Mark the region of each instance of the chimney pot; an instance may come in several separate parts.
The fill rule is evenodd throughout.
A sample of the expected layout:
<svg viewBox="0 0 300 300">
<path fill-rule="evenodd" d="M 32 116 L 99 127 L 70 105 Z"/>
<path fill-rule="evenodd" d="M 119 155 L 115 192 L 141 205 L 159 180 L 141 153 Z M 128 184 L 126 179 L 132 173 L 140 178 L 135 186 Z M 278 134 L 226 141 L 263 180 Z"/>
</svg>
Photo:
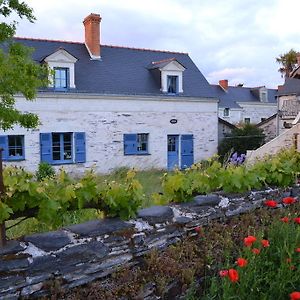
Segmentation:
<svg viewBox="0 0 300 300">
<path fill-rule="evenodd" d="M 85 29 L 85 43 L 91 57 L 91 59 L 99 60 L 101 58 L 100 53 L 101 55 L 100 40 L 100 26 L 101 18 L 99 14 L 96 14 L 92 13 L 86 17 L 83 22 Z"/>
<path fill-rule="evenodd" d="M 220 80 L 219 83 L 219 84 L 226 92 L 228 89 L 228 80 Z"/>
</svg>

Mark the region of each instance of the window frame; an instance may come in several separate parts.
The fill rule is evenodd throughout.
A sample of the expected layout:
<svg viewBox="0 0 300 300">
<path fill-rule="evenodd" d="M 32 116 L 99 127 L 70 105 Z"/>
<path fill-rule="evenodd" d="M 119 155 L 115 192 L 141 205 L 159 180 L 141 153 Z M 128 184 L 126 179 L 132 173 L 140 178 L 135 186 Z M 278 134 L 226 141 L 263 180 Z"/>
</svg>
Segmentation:
<svg viewBox="0 0 300 300">
<path fill-rule="evenodd" d="M 129 133 L 123 135 L 124 155 L 150 155 L 149 150 L 149 133 L 142 133 L 128 134 Z M 134 150 L 131 152 L 129 151 L 128 153 L 126 150 L 126 144 L 127 144 L 129 140 L 126 140 L 126 136 L 128 136 L 129 135 L 134 135 L 135 137 L 135 139 L 130 140 L 130 144 L 131 142 L 134 146 Z M 143 144 L 146 145 L 146 150 L 142 150 L 143 146 L 142 147 Z M 146 141 L 145 139 L 146 136 Z"/>
<path fill-rule="evenodd" d="M 6 151 L 6 155 L 3 155 L 3 160 L 6 161 L 18 161 L 25 160 L 25 139 L 24 135 L 7 135 L 5 136 L 6 140 L 6 146 L 7 148 L 3 150 Z M 10 145 L 10 139 L 12 138 L 16 138 L 19 137 L 21 138 L 21 146 L 15 146 L 17 145 L 11 146 Z M 9 155 L 10 150 L 14 150 L 13 149 L 16 151 L 17 149 L 21 149 L 22 151 L 22 155 Z"/>
<path fill-rule="evenodd" d="M 177 75 L 167 75 L 167 93 L 170 95 L 175 95 L 179 93 L 179 76 Z M 174 79 L 175 77 L 175 92 L 169 92 L 169 88 L 170 86 L 169 84 L 171 80 L 171 78 Z"/>
<path fill-rule="evenodd" d="M 56 91 L 64 91 L 69 89 L 70 85 L 70 80 L 69 76 L 70 70 L 68 67 L 55 67 L 53 68 L 54 72 L 53 81 L 53 86 Z M 65 87 L 61 87 L 61 85 L 58 88 L 56 85 L 56 71 L 65 71 Z M 61 84 L 62 80 L 61 78 L 61 76 L 59 79 Z"/>
<path fill-rule="evenodd" d="M 226 107 L 225 107 L 223 111 L 223 117 L 229 117 L 230 115 L 230 108 Z"/>
<path fill-rule="evenodd" d="M 73 164 L 74 162 L 74 133 L 72 132 L 51 132 L 51 139 L 52 137 L 51 146 L 52 160 L 52 164 Z M 71 157 L 70 159 L 61 159 L 62 158 L 64 158 L 65 152 L 65 140 L 64 135 L 65 135 L 70 133 Z M 54 152 L 53 147 L 54 149 L 53 140 L 53 136 L 55 135 L 59 135 L 59 147 L 60 159 L 58 160 L 55 160 L 54 157 Z"/>
<path fill-rule="evenodd" d="M 244 118 L 244 123 L 246 124 L 250 124 L 251 122 L 251 118 L 247 117 L 249 118 Z"/>
</svg>

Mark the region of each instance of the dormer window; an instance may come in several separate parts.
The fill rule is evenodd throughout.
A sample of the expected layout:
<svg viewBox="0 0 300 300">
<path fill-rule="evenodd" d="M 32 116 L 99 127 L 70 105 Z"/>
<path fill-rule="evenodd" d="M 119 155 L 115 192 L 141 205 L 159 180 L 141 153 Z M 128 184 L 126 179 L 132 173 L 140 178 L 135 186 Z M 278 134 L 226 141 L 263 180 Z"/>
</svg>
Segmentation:
<svg viewBox="0 0 300 300">
<path fill-rule="evenodd" d="M 176 58 L 170 58 L 158 61 L 154 61 L 147 67 L 153 74 L 154 78 L 159 78 L 161 86 L 160 90 L 164 93 L 172 95 L 176 95 L 182 93 L 184 88 L 183 85 L 183 74 L 185 67 L 179 62 L 178 62 Z"/>
<path fill-rule="evenodd" d="M 61 90 L 75 89 L 75 63 L 77 62 L 77 58 L 72 55 L 63 48 L 59 48 L 58 50 L 44 58 L 44 62 L 48 63 L 49 68 L 53 70 L 53 74 L 50 80 L 51 84 L 49 85 L 58 91 Z"/>
<path fill-rule="evenodd" d="M 69 68 L 63 68 L 55 67 L 54 70 L 54 88 L 57 90 L 66 90 L 69 86 Z"/>
<path fill-rule="evenodd" d="M 260 96 L 261 100 L 260 98 L 261 102 L 268 102 L 267 93 L 266 89 L 265 91 L 264 89 L 262 92 L 261 90 Z"/>
<path fill-rule="evenodd" d="M 167 76 L 167 92 L 170 94 L 177 94 L 178 92 L 178 76 Z"/>
</svg>

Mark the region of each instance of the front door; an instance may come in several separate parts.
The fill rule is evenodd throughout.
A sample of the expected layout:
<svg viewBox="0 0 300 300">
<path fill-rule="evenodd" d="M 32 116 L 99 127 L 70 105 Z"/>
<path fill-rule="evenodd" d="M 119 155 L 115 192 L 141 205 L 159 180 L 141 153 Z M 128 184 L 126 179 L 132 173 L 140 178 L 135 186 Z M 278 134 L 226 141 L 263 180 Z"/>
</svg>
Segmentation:
<svg viewBox="0 0 300 300">
<path fill-rule="evenodd" d="M 176 166 L 179 167 L 179 136 L 177 135 L 168 135 L 168 170 L 173 170 Z"/>
<path fill-rule="evenodd" d="M 181 168 L 184 169 L 191 166 L 194 162 L 193 145 L 193 135 L 182 135 L 181 138 Z"/>
</svg>

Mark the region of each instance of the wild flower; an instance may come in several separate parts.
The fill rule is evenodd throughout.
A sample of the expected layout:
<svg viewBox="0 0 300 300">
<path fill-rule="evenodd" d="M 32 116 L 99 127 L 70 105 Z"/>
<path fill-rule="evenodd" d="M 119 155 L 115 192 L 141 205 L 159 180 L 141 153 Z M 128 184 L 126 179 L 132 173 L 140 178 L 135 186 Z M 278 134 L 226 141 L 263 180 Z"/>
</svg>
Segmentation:
<svg viewBox="0 0 300 300">
<path fill-rule="evenodd" d="M 275 200 L 266 200 L 264 203 L 265 206 L 273 208 L 277 207 L 277 203 L 278 204 Z"/>
<path fill-rule="evenodd" d="M 265 248 L 270 246 L 270 244 L 268 240 L 264 239 L 262 239 L 261 242 L 262 246 Z"/>
<path fill-rule="evenodd" d="M 234 269 L 229 269 L 228 272 L 228 276 L 231 282 L 237 282 L 239 280 L 239 276 L 238 271 L 237 271 Z"/>
<path fill-rule="evenodd" d="M 289 218 L 288 217 L 284 217 L 280 219 L 282 222 L 287 223 L 289 222 Z"/>
<path fill-rule="evenodd" d="M 287 197 L 283 198 L 283 202 L 282 200 L 283 203 L 288 205 L 291 204 L 295 203 L 296 201 L 294 197 Z"/>
<path fill-rule="evenodd" d="M 300 248 L 296 248 L 295 251 L 296 252 L 300 253 Z"/>
<path fill-rule="evenodd" d="M 300 300 L 300 292 L 296 291 L 292 292 L 289 296 L 290 296 L 290 300 Z"/>
<path fill-rule="evenodd" d="M 254 248 L 253 247 L 252 252 L 257 255 L 260 254 L 260 249 L 256 248 Z"/>
<path fill-rule="evenodd" d="M 249 236 L 245 238 L 244 239 L 244 245 L 248 247 L 252 246 L 252 244 L 256 241 L 256 237 L 249 235 L 251 236 Z"/>
<path fill-rule="evenodd" d="M 224 277 L 228 276 L 228 270 L 220 270 L 219 273 L 220 277 Z"/>
<path fill-rule="evenodd" d="M 248 262 L 246 259 L 242 258 L 238 258 L 236 262 L 236 263 L 239 267 L 243 267 L 247 266 Z"/>
<path fill-rule="evenodd" d="M 300 224 L 300 217 L 296 217 L 298 218 L 294 218 L 294 222 L 298 224 Z"/>
<path fill-rule="evenodd" d="M 245 154 L 241 154 L 240 157 L 237 152 L 234 152 L 231 157 L 229 161 L 232 164 L 237 166 L 243 164 L 244 160 L 245 162 L 246 156 Z"/>
</svg>

